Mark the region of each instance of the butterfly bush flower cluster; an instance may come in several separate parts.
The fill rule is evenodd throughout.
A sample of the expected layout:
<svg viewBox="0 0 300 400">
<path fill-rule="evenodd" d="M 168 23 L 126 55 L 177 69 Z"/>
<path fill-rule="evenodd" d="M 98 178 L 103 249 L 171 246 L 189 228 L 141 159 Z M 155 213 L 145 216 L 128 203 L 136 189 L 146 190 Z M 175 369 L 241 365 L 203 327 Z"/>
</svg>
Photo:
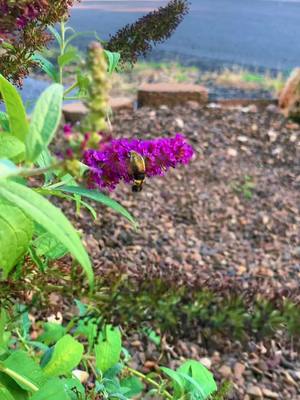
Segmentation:
<svg viewBox="0 0 300 400">
<path fill-rule="evenodd" d="M 161 138 L 150 140 L 128 139 L 115 139 L 105 144 L 101 150 L 95 150 L 91 149 L 84 152 L 84 162 L 89 168 L 88 179 L 90 187 L 104 189 L 113 190 L 122 181 L 130 184 L 133 180 L 129 159 L 130 151 L 134 151 L 140 154 L 145 159 L 146 171 L 146 176 L 151 177 L 159 175 L 164 175 L 167 170 L 171 168 L 175 168 L 178 164 L 188 164 L 194 153 L 193 149 L 187 142 L 184 136 L 178 134 L 172 138 Z"/>
<path fill-rule="evenodd" d="M 34 52 L 42 49 L 51 38 L 46 32 L 47 26 L 55 24 L 68 15 L 69 8 L 74 4 L 75 0 L 0 0 L 0 70 L 3 75 L 18 85 L 22 85 L 22 80 L 28 73 L 29 68 L 34 65 L 31 56 Z"/>
<path fill-rule="evenodd" d="M 151 51 L 154 45 L 161 43 L 168 39 L 176 29 L 183 19 L 189 10 L 190 2 L 187 0 L 170 0 L 166 5 L 159 8 L 138 19 L 137 21 L 132 24 L 128 24 L 119 30 L 115 35 L 111 36 L 107 44 L 107 49 L 111 51 L 117 51 L 121 53 L 121 61 L 123 64 L 127 63 L 134 64 L 137 60 L 139 56 L 144 56 Z"/>
</svg>

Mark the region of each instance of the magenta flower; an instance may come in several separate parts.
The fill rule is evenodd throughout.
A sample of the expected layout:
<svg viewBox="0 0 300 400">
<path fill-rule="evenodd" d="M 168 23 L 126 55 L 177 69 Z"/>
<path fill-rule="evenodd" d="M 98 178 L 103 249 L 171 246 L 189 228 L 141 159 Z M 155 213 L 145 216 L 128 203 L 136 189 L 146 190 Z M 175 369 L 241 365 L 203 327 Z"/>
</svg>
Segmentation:
<svg viewBox="0 0 300 400">
<path fill-rule="evenodd" d="M 158 175 L 164 175 L 169 168 L 174 168 L 179 164 L 187 164 L 190 160 L 194 153 L 193 149 L 186 141 L 184 136 L 178 134 L 172 138 L 160 138 L 151 140 L 127 139 L 116 139 L 109 142 L 100 150 L 94 150 L 90 149 L 84 152 L 84 162 L 89 168 L 89 183 L 91 187 L 105 188 L 111 190 L 115 189 L 116 185 L 122 180 L 127 183 L 133 182 L 133 178 L 130 167 L 129 158 L 130 151 L 135 151 L 144 157 L 146 168 L 146 176 L 150 177 Z"/>
<path fill-rule="evenodd" d="M 63 131 L 66 138 L 70 138 L 71 137 L 73 132 L 72 127 L 72 125 L 70 124 L 65 124 L 63 127 Z"/>
</svg>

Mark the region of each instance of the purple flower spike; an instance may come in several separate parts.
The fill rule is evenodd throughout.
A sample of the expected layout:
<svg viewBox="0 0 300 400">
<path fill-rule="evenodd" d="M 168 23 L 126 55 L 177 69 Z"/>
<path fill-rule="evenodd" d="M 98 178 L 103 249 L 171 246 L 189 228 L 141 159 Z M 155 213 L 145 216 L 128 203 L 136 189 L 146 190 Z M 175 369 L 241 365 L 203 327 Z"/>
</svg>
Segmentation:
<svg viewBox="0 0 300 400">
<path fill-rule="evenodd" d="M 130 151 L 134 151 L 140 154 L 145 159 L 146 171 L 146 176 L 150 177 L 158 175 L 164 175 L 169 168 L 174 168 L 179 164 L 187 164 L 191 159 L 194 153 L 193 149 L 186 141 L 184 136 L 178 134 L 172 138 L 160 138 L 151 140 L 125 139 L 115 139 L 104 145 L 101 150 L 94 150 L 90 149 L 84 152 L 84 163 L 90 168 L 89 173 L 89 182 L 91 187 L 113 190 L 122 179 L 127 183 L 133 182 L 129 159 Z"/>
</svg>

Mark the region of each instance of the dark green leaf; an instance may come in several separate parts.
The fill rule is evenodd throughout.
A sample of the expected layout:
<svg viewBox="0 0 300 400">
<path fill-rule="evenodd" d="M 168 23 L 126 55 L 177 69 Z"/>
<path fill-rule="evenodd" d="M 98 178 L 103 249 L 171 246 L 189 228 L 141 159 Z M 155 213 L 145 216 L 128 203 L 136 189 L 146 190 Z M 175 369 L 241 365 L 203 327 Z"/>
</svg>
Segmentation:
<svg viewBox="0 0 300 400">
<path fill-rule="evenodd" d="M 3 307 L 0 312 L 0 349 L 5 349 L 7 344 L 6 341 L 5 334 L 4 336 L 7 320 L 7 313 Z"/>
<path fill-rule="evenodd" d="M 119 362 L 122 347 L 120 330 L 117 328 L 113 328 L 110 324 L 104 327 L 104 332 L 99 335 L 98 343 L 95 347 L 96 362 L 96 366 L 103 374 L 109 369 Z"/>
<path fill-rule="evenodd" d="M 51 358 L 44 368 L 43 371 L 46 376 L 57 376 L 69 374 L 80 362 L 83 354 L 83 345 L 69 335 L 64 335 L 56 344 Z"/>
<path fill-rule="evenodd" d="M 23 210 L 18 207 L 0 195 L 0 241 L 1 245 L 0 250 L 0 266 L 3 272 L 3 278 L 6 279 L 8 275 L 20 258 L 24 255 L 27 250 L 32 237 L 34 228 L 32 220 L 25 214 Z"/>
<path fill-rule="evenodd" d="M 1 400 L 15 400 L 14 398 L 8 390 L 1 384 L 0 385 L 0 396 Z"/>
<path fill-rule="evenodd" d="M 69 395 L 67 394 L 67 390 L 64 385 L 63 381 L 57 378 L 52 378 L 46 382 L 44 386 L 41 387 L 39 391 L 34 394 L 30 399 L 31 400 L 69 400 L 71 399 Z"/>
<path fill-rule="evenodd" d="M 95 190 L 90 190 L 75 186 L 62 186 L 57 189 L 65 192 L 77 194 L 81 196 L 86 197 L 90 199 L 108 206 L 109 207 L 113 209 L 122 215 L 126 218 L 136 227 L 137 227 L 137 223 L 133 216 L 121 205 L 119 203 L 105 195 Z"/>
<path fill-rule="evenodd" d="M 48 322 L 47 322 L 43 325 L 44 331 L 38 338 L 38 340 L 48 345 L 50 345 L 57 342 L 66 334 L 66 330 L 62 325 Z"/>
<path fill-rule="evenodd" d="M 126 396 L 130 398 L 138 395 L 142 393 L 144 389 L 144 386 L 142 382 L 136 377 L 130 377 L 123 379 L 121 382 L 121 386 L 128 389 L 128 391 L 126 391 Z"/>
<path fill-rule="evenodd" d="M 39 365 L 31 358 L 30 358 L 26 352 L 19 350 L 17 350 L 10 355 L 0 366 L 0 370 L 4 373 L 11 377 L 22 389 L 32 391 L 37 391 L 40 386 L 45 382 L 45 378 L 41 369 Z"/>
<path fill-rule="evenodd" d="M 175 371 L 169 368 L 165 367 L 160 367 L 161 370 L 171 379 L 173 383 L 174 393 L 174 400 L 179 399 L 184 395 L 184 381 L 182 377 Z"/>
<path fill-rule="evenodd" d="M 69 396 L 72 400 L 79 400 L 78 394 L 83 400 L 85 397 L 85 389 L 78 379 L 74 378 L 70 378 L 68 379 L 64 379 L 62 380 L 64 384 L 66 390 Z"/>
<path fill-rule="evenodd" d="M 217 390 L 217 386 L 212 373 L 205 367 L 201 363 L 194 360 L 188 360 L 177 369 L 177 373 L 188 375 L 198 384 L 201 389 L 199 394 L 202 395 L 203 400 L 208 398 L 209 396 Z"/>
<path fill-rule="evenodd" d="M 3 112 L 0 111 L 0 126 L 5 132 L 9 132 L 9 119 L 7 114 Z"/>
<path fill-rule="evenodd" d="M 59 33 L 56 29 L 51 26 L 48 26 L 49 31 L 50 31 L 57 41 L 60 46 L 62 45 L 62 41 L 61 37 Z"/>
<path fill-rule="evenodd" d="M 13 203 L 18 207 L 25 211 L 27 215 L 43 227 L 47 231 L 56 236 L 59 241 L 65 245 L 70 252 L 78 261 L 81 264 L 87 275 L 91 286 L 93 283 L 93 273 L 91 264 L 88 256 L 84 248 L 76 231 L 68 220 L 60 210 L 43 197 L 35 192 L 31 189 L 17 183 L 7 180 L 1 179 L 0 188 L 0 196 Z"/>
<path fill-rule="evenodd" d="M 48 259 L 51 260 L 55 260 L 60 258 L 64 256 L 68 251 L 64 245 L 57 240 L 54 236 L 47 232 L 46 232 L 34 240 L 33 245 L 35 247 L 37 256 L 42 257 L 40 256 L 44 256 Z"/>
<path fill-rule="evenodd" d="M 0 384 L 4 386 L 9 392 L 13 397 L 14 400 L 27 400 L 29 399 L 29 395 L 27 391 L 23 390 L 16 382 L 7 375 L 0 373 Z M 1 396 L 0 395 L 0 399 L 3 400 Z"/>
<path fill-rule="evenodd" d="M 53 82 L 57 82 L 59 81 L 59 77 L 58 72 L 54 65 L 48 60 L 40 54 L 38 53 L 37 53 L 32 56 L 32 60 L 37 62 L 43 71 L 51 78 Z"/>
</svg>

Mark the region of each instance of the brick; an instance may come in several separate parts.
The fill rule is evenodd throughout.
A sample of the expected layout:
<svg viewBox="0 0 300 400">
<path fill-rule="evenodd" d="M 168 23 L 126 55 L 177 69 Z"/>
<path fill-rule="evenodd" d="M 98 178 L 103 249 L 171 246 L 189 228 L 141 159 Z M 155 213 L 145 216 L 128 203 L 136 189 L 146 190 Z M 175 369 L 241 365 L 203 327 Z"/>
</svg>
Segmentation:
<svg viewBox="0 0 300 400">
<path fill-rule="evenodd" d="M 206 104 L 208 101 L 208 92 L 206 88 L 200 85 L 186 84 L 157 83 L 155 84 L 145 84 L 140 87 L 138 91 L 138 107 L 148 107 L 157 108 L 163 105 L 170 107 L 173 107 L 179 105 L 183 105 L 189 102 L 195 102 L 202 105 Z"/>
<path fill-rule="evenodd" d="M 63 114 L 66 122 L 75 123 L 83 119 L 87 113 L 87 108 L 81 101 L 72 103 L 65 104 L 63 108 Z M 122 97 L 110 98 L 110 105 L 114 113 L 122 110 L 126 110 L 130 111 L 133 110 L 133 102 L 130 98 Z"/>
</svg>

